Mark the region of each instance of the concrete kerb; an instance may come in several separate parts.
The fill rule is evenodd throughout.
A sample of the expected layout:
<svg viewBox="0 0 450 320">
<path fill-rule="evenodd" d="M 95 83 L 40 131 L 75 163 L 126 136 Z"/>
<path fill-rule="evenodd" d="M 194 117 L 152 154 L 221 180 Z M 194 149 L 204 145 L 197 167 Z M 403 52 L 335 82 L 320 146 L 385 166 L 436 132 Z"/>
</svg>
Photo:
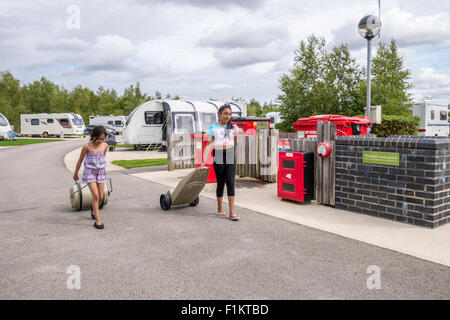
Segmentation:
<svg viewBox="0 0 450 320">
<path fill-rule="evenodd" d="M 303 204 L 282 200 L 277 197 L 277 184 L 264 184 L 253 187 L 238 187 L 235 203 L 237 207 L 245 208 L 259 213 L 287 220 L 292 222 L 366 243 L 444 265 L 450 267 L 450 225 L 446 225 L 436 229 L 431 229 L 420 227 L 337 209 L 314 202 L 307 204 Z M 136 177 L 172 188 L 175 188 L 179 181 L 193 169 L 180 169 L 173 171 L 158 171 L 130 174 Z M 112 161 L 111 157 L 114 153 L 114 160 L 126 160 L 150 158 L 150 155 L 157 157 L 163 157 L 164 153 L 138 152 L 121 152 L 116 151 L 107 153 L 107 162 Z M 76 149 L 66 155 L 64 160 L 68 170 L 72 173 L 79 155 L 80 149 Z M 210 199 L 215 199 L 215 184 L 208 184 L 200 195 Z M 123 170 L 123 168 L 109 163 L 107 171 Z M 241 217 L 241 223 L 245 222 L 245 217 Z M 227 203 L 226 196 L 223 201 Z"/>
</svg>

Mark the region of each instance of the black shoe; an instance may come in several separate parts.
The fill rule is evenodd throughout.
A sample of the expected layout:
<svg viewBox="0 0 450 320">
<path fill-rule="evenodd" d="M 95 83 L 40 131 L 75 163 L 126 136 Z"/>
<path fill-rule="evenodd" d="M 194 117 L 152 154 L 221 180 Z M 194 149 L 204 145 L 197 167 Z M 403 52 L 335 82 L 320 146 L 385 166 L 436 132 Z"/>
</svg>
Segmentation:
<svg viewBox="0 0 450 320">
<path fill-rule="evenodd" d="M 95 228 L 100 229 L 104 229 L 104 225 L 103 224 L 99 225 L 98 226 L 96 222 L 95 221 L 94 226 Z"/>
<path fill-rule="evenodd" d="M 94 221 L 96 219 L 94 214 L 93 213 L 93 209 L 91 205 L 91 217 Z"/>
</svg>

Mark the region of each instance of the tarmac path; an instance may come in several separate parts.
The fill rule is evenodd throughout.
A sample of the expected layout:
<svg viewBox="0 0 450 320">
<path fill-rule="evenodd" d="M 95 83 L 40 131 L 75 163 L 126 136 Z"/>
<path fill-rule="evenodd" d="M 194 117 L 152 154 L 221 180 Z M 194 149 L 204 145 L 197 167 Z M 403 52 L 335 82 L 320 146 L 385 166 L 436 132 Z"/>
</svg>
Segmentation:
<svg viewBox="0 0 450 320">
<path fill-rule="evenodd" d="M 100 213 L 105 226 L 104 230 L 95 230 L 89 211 L 74 212 L 69 205 L 69 189 L 73 182 L 71 173 L 65 168 L 63 160 L 65 154 L 81 146 L 85 139 L 12 147 L 0 150 L 0 299 L 450 299 L 450 268 L 437 264 L 240 208 L 236 209 L 242 221 L 236 222 L 214 216 L 216 201 L 202 197 L 197 207 L 178 207 L 164 213 L 159 206 L 159 195 L 167 191 L 164 186 L 131 176 L 127 170 L 111 172 L 114 190 L 107 205 Z M 81 271 L 80 289 L 67 289 L 76 273 L 77 267 Z M 376 284 L 374 270 L 380 270 L 380 289 L 369 289 L 366 283 Z M 161 166 L 145 170 L 164 170 Z M 237 197 L 246 196 L 237 189 Z"/>
</svg>

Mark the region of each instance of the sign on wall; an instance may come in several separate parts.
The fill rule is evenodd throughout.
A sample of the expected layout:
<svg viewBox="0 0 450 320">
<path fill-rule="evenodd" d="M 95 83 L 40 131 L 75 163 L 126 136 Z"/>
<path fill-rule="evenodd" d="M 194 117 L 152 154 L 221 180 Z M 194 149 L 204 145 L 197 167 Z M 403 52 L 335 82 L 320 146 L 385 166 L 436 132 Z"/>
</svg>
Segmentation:
<svg viewBox="0 0 450 320">
<path fill-rule="evenodd" d="M 399 153 L 382 152 L 370 151 L 363 151 L 363 163 L 374 164 L 381 164 L 386 165 L 399 166 L 399 157 L 400 159 Z"/>
</svg>

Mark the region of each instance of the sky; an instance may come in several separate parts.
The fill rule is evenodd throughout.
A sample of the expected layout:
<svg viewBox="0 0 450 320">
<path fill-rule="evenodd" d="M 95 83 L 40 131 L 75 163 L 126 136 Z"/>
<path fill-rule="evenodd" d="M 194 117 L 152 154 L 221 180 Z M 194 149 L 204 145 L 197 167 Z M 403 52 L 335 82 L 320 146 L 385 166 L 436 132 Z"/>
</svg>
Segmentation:
<svg viewBox="0 0 450 320">
<path fill-rule="evenodd" d="M 356 32 L 359 19 L 369 14 L 378 15 L 378 0 L 317 0 L 313 1 L 299 0 L 126 0 L 116 1 L 92 0 L 88 1 L 66 0 L 1 0 L 0 5 L 0 72 L 9 71 L 24 84 L 37 80 L 43 76 L 69 90 L 79 84 L 95 91 L 101 86 L 107 89 L 115 89 L 120 94 L 131 84 L 139 82 L 142 90 L 152 96 L 156 90 L 190 99 L 218 99 L 243 98 L 247 101 L 253 98 L 261 102 L 274 101 L 280 93 L 279 80 L 293 65 L 294 53 L 300 42 L 312 34 L 325 38 L 330 48 L 341 43 L 347 43 L 353 56 L 361 65 L 366 66 L 367 42 Z M 382 25 L 380 41 L 389 43 L 392 38 L 396 40 L 406 68 L 410 70 L 413 87 L 411 93 L 416 101 L 429 97 L 433 99 L 450 99 L 450 0 L 381 0 L 380 16 Z"/>
</svg>

